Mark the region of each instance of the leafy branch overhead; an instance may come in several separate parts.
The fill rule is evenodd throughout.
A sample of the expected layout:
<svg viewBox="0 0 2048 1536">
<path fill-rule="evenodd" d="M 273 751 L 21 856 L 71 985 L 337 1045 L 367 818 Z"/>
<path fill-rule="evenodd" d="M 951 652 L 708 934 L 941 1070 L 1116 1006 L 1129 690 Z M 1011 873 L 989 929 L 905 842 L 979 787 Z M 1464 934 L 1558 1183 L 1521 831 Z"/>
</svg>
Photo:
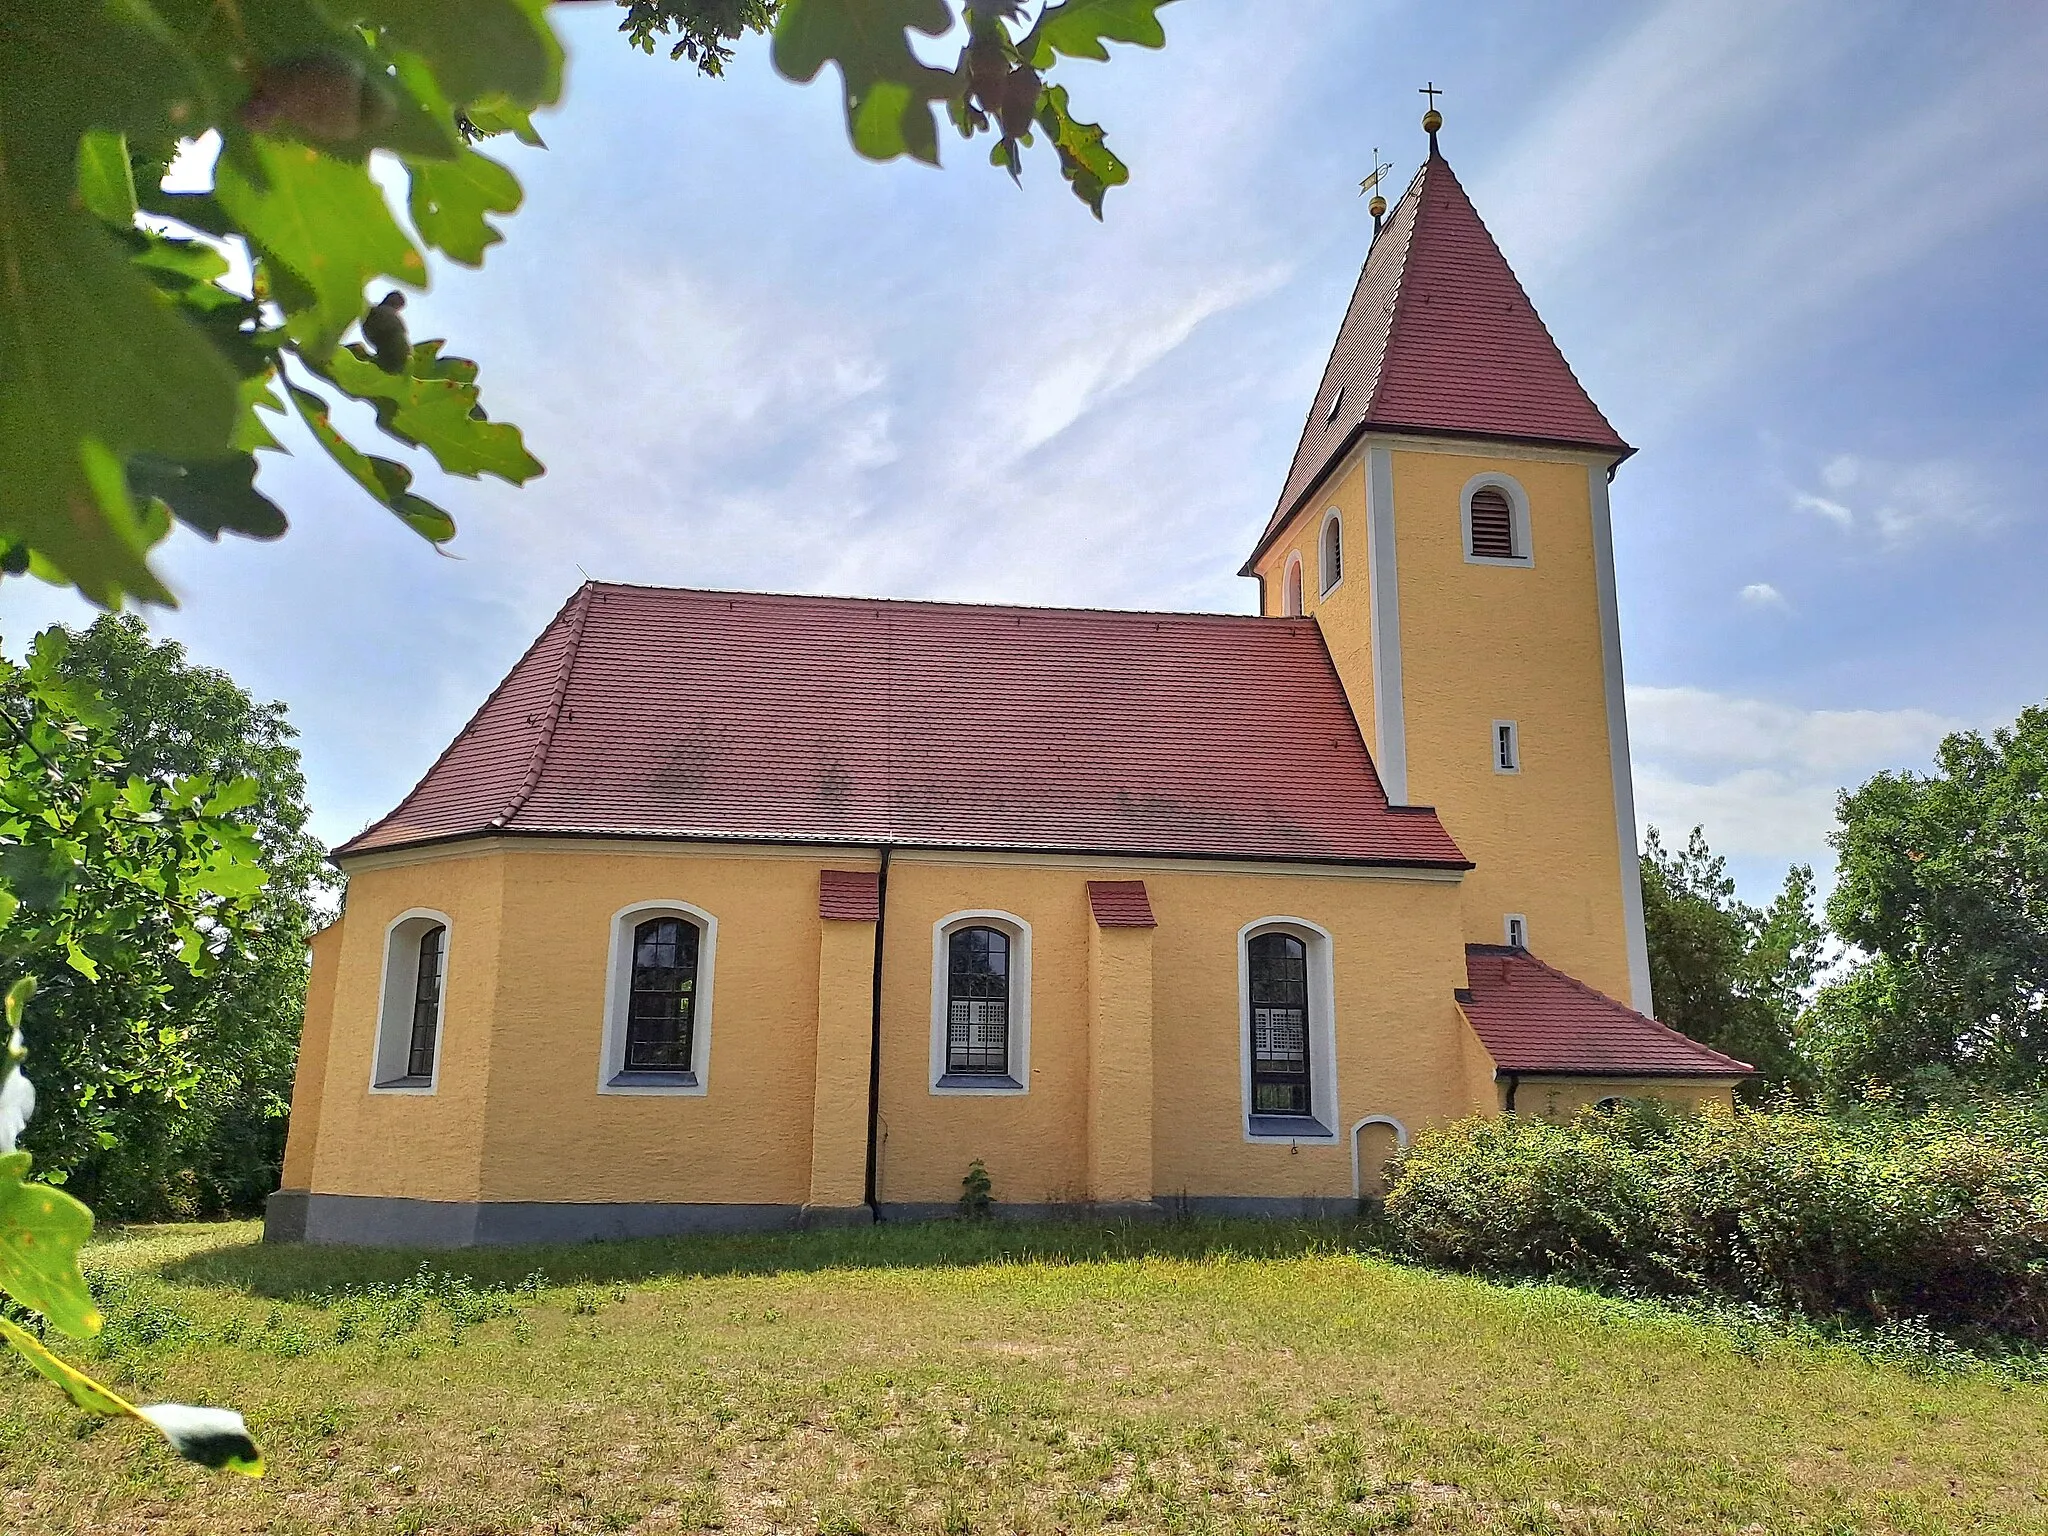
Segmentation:
<svg viewBox="0 0 2048 1536">
<path fill-rule="evenodd" d="M 334 422 L 338 398 L 369 403 L 381 430 L 453 474 L 522 483 L 543 471 L 512 426 L 488 419 L 471 363 L 406 337 L 402 289 L 426 286 L 429 254 L 478 267 L 523 195 L 513 171 L 477 146 L 499 134 L 540 145 L 530 114 L 561 96 L 563 55 L 542 0 L 242 0 L 16 0 L 0 33 L 0 485 L 0 570 L 73 585 L 100 604 L 173 600 L 147 558 L 176 522 L 207 536 L 278 537 L 288 520 L 257 485 L 257 453 L 284 451 L 266 415 L 298 414 L 314 440 L 366 494 L 435 544 L 454 536 L 454 519 L 415 491 L 410 468 L 357 447 Z M 1019 175 L 1022 149 L 1044 134 L 1073 190 L 1095 211 L 1128 171 L 1047 75 L 1062 58 L 1106 59 L 1110 42 L 1160 46 L 1159 0 L 1054 0 L 1029 24 L 1016 0 L 975 0 L 962 13 L 967 38 L 951 70 L 922 62 L 912 42 L 946 35 L 956 22 L 948 0 L 620 0 L 628 42 L 649 51 L 673 35 L 672 55 L 717 76 L 742 36 L 772 29 L 776 67 L 800 81 L 835 63 L 844 81 L 850 138 L 863 156 L 937 161 L 939 104 L 964 135 L 995 134 L 994 162 Z M 403 221 L 369 166 L 380 151 L 404 174 Z"/>
</svg>

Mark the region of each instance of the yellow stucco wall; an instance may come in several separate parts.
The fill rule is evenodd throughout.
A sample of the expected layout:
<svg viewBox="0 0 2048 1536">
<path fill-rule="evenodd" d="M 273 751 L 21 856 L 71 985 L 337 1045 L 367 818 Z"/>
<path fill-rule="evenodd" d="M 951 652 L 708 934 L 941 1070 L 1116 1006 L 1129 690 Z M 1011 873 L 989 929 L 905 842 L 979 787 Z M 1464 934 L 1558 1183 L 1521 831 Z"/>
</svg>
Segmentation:
<svg viewBox="0 0 2048 1536">
<path fill-rule="evenodd" d="M 1734 1087 L 1732 1080 L 1689 1080 L 1630 1078 L 1543 1078 L 1524 1076 L 1515 1089 L 1515 1113 L 1561 1122 L 1605 1098 L 1653 1098 L 1686 1109 L 1732 1108 Z M 1508 1084 L 1504 1077 L 1500 1084 L 1500 1101 L 1504 1109 Z"/>
<path fill-rule="evenodd" d="M 971 1158 L 985 1161 L 999 1201 L 1031 1204 L 1089 1198 L 1089 957 L 1092 924 L 1085 896 L 1086 878 L 1143 878 L 1160 927 L 1152 931 L 1152 1192 L 1163 1196 L 1346 1197 L 1353 1191 L 1348 1129 L 1364 1115 L 1393 1113 L 1411 1127 L 1486 1108 L 1491 1094 L 1475 1098 L 1462 1055 L 1452 989 L 1464 983 L 1460 906 L 1455 883 L 1361 875 L 1265 874 L 1191 864 L 1184 870 L 1052 867 L 931 861 L 899 853 L 892 866 L 887 921 L 883 1060 L 881 1194 L 884 1203 L 950 1203 Z M 1244 1138 L 1238 934 L 1246 925 L 1278 916 L 1307 920 L 1333 935 L 1339 1137 L 1335 1144 L 1254 1144 Z M 1004 911 L 1030 925 L 1033 939 L 1029 1092 L 1011 1097 L 943 1097 L 929 1092 L 933 929 L 943 918 L 968 909 Z"/>
<path fill-rule="evenodd" d="M 1614 801 L 1588 468 L 1583 457 L 1536 458 L 1434 446 L 1391 449 L 1408 802 L 1432 805 L 1476 868 L 1464 883 L 1465 933 L 1470 942 L 1502 943 L 1507 913 L 1526 916 L 1532 950 L 1610 996 L 1629 999 L 1627 932 Z M 1298 552 L 1305 562 L 1307 610 L 1317 618 L 1369 746 L 1379 755 L 1373 696 L 1364 453 L 1330 487 L 1302 510 L 1260 561 L 1267 613 L 1281 613 L 1286 563 Z M 1480 472 L 1511 476 L 1529 495 L 1534 562 L 1526 568 L 1477 565 L 1465 559 L 1461 513 L 1462 488 Z M 1344 513 L 1345 580 L 1326 602 L 1315 598 L 1316 542 L 1325 509 L 1335 504 Z M 1494 772 L 1491 731 L 1496 719 L 1517 722 L 1524 766 L 1518 775 Z"/>
<path fill-rule="evenodd" d="M 508 956 L 517 956 L 519 982 L 500 993 L 481 1195 L 488 1200 L 803 1204 L 809 1199 L 820 936 L 818 893 L 820 867 L 848 867 L 835 859 L 740 851 L 727 854 L 595 844 L 586 849 L 538 846 L 508 852 L 504 934 Z M 598 1094 L 607 959 L 613 916 L 627 905 L 672 900 L 702 909 L 718 919 L 705 1094 L 648 1096 Z"/>
<path fill-rule="evenodd" d="M 1155 1189 L 1153 1091 L 1155 1078 L 1153 956 L 1154 928 L 1104 927 L 1089 924 L 1089 1082 L 1088 1188 L 1091 1199 L 1111 1202 L 1150 1201 Z"/>
<path fill-rule="evenodd" d="M 351 872 L 347 919 L 317 936 L 285 1187 L 433 1200 L 705 1203 L 847 1209 L 863 1200 L 873 923 L 821 922 L 816 908 L 820 869 L 874 867 L 872 850 L 786 850 L 556 842 L 481 844 L 359 863 Z M 970 1159 L 983 1159 L 1004 1204 L 1192 1197 L 1347 1197 L 1353 1192 L 1352 1129 L 1368 1116 L 1393 1116 L 1409 1131 L 1502 1106 L 1490 1061 L 1452 998 L 1463 978 L 1464 905 L 1458 880 L 1192 861 L 1131 867 L 897 852 L 886 907 L 879 1192 L 883 1204 L 950 1205 Z M 683 902 L 717 918 L 705 1094 L 634 1097 L 598 1093 L 607 960 L 615 913 L 648 902 Z M 1285 917 L 1329 934 L 1336 1076 L 1335 1143 L 1255 1143 L 1245 1138 L 1239 934 L 1251 924 Z M 963 911 L 1004 913 L 1031 929 L 1029 1091 L 1005 1096 L 936 1096 L 931 1086 L 934 926 Z M 371 1094 L 371 1061 L 387 931 L 403 912 L 430 908 L 449 917 L 441 1056 L 433 1095 Z M 1561 1117 L 1609 1093 L 1727 1104 L 1728 1083 L 1523 1078 L 1517 1110 Z M 1085 893 L 1088 879 L 1143 879 L 1158 928 L 1096 928 Z M 1359 1139 L 1362 1186 L 1371 1194 L 1394 1132 L 1371 1127 Z"/>
<path fill-rule="evenodd" d="M 1304 572 L 1304 613 L 1317 618 L 1354 714 L 1370 750 L 1377 753 L 1371 646 L 1369 552 L 1366 523 L 1366 474 L 1362 456 L 1295 519 L 1256 567 L 1262 576 L 1263 612 L 1270 617 L 1284 614 L 1284 573 L 1291 558 L 1301 558 Z M 1342 535 L 1342 578 L 1327 596 L 1322 593 L 1320 538 L 1325 513 L 1334 508 L 1340 515 Z"/>
<path fill-rule="evenodd" d="M 309 1186 L 314 1191 L 387 1195 L 441 1201 L 476 1200 L 481 1190 L 481 1160 L 500 961 L 499 943 L 505 860 L 495 852 L 434 859 L 352 874 L 337 959 L 331 1032 Z M 427 908 L 449 916 L 444 975 L 445 1000 L 437 1091 L 431 1096 L 369 1092 L 387 931 L 402 912 Z"/>
<path fill-rule="evenodd" d="M 832 920 L 820 922 L 809 1205 L 819 1211 L 844 1210 L 864 1205 L 866 1195 L 867 1118 L 872 1032 L 872 989 L 875 923 Z"/>
<path fill-rule="evenodd" d="M 1627 999 L 1630 989 L 1587 467 L 1582 463 L 1431 452 L 1392 453 L 1410 800 L 1435 805 L 1456 842 L 1477 865 L 1464 886 L 1467 937 L 1473 942 L 1502 943 L 1505 913 L 1527 915 L 1530 947 L 1551 963 L 1610 996 Z M 1482 471 L 1512 476 L 1528 492 L 1534 562 L 1527 569 L 1479 565 L 1465 559 L 1460 510 L 1463 486 Z M 1518 723 L 1523 771 L 1494 771 L 1491 730 L 1496 718 Z"/>
<path fill-rule="evenodd" d="M 305 1017 L 294 1077 L 287 1141 L 280 1185 L 286 1189 L 304 1189 L 310 1187 L 321 1120 L 343 921 L 338 919 L 311 936 Z"/>
</svg>

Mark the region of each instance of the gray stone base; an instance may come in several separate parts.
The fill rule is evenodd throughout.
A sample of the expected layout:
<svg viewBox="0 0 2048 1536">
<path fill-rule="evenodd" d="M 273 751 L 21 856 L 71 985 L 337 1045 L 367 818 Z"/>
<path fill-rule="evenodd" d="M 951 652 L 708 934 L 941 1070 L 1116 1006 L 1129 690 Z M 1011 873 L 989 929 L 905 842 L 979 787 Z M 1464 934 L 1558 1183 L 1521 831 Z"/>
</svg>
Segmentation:
<svg viewBox="0 0 2048 1536">
<path fill-rule="evenodd" d="M 805 1205 L 801 1209 L 798 1224 L 805 1229 L 869 1226 L 876 1221 L 874 1207 L 865 1204 L 850 1207 Z"/>
<path fill-rule="evenodd" d="M 437 1248 L 629 1239 L 718 1232 L 788 1230 L 800 1225 L 801 1208 L 794 1205 L 556 1202 L 455 1202 L 282 1191 L 271 1197 L 266 1213 L 265 1242 Z"/>
<path fill-rule="evenodd" d="M 991 1205 L 990 1217 L 997 1220 L 1086 1222 L 1162 1219 L 1167 1213 L 1161 1204 L 1156 1202 L 1054 1202 L 1048 1203 L 996 1202 Z M 918 1222 L 958 1218 L 961 1214 L 958 1202 L 887 1202 L 877 1208 L 878 1219 L 888 1222 Z"/>
<path fill-rule="evenodd" d="M 904 1223 L 957 1218 L 960 1210 L 955 1202 L 894 1202 L 875 1208 L 750 1204 L 546 1202 L 447 1202 L 281 1190 L 268 1198 L 264 1242 L 427 1248 L 574 1242 L 716 1233 L 867 1225 L 877 1220 Z M 1146 1202 L 995 1203 L 990 1214 L 997 1220 L 1088 1222 L 1165 1219 L 1176 1216 L 1308 1220 L 1344 1219 L 1358 1214 L 1361 1203 L 1347 1197 L 1250 1197 L 1173 1195 Z"/>
<path fill-rule="evenodd" d="M 1352 1197 L 1258 1197 L 1177 1195 L 1161 1198 L 1160 1203 L 1173 1214 L 1197 1217 L 1278 1220 L 1332 1220 L 1355 1217 L 1361 1209 L 1360 1201 Z"/>
</svg>

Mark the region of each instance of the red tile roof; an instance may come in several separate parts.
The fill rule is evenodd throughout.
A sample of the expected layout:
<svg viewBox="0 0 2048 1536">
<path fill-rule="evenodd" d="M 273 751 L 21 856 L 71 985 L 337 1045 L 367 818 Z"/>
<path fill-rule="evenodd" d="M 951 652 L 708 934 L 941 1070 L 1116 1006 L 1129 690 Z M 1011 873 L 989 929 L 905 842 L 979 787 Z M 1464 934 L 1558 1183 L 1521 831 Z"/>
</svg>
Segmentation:
<svg viewBox="0 0 2048 1536">
<path fill-rule="evenodd" d="M 1357 437 L 1368 430 L 1482 437 L 1586 447 L 1624 456 L 1631 452 L 1580 384 L 1447 162 L 1433 153 L 1388 216 L 1367 257 L 1293 459 L 1282 494 L 1244 574 Z"/>
<path fill-rule="evenodd" d="M 821 919 L 864 922 L 877 922 L 880 915 L 880 875 L 874 871 L 847 871 L 826 869 L 820 871 L 819 911 Z"/>
<path fill-rule="evenodd" d="M 1157 926 L 1144 882 L 1136 880 L 1087 882 L 1087 893 L 1095 923 L 1100 927 L 1129 927 L 1152 928 Z"/>
<path fill-rule="evenodd" d="M 862 843 L 1470 867 L 1432 811 L 1389 805 L 1314 621 L 760 595 L 591 583 L 578 591 L 397 810 L 337 851 L 351 854 L 493 831 L 850 844 Z"/>
<path fill-rule="evenodd" d="M 1469 998 L 1459 998 L 1463 1011 L 1500 1071 L 1538 1074 L 1644 1076 L 1736 1076 L 1751 1073 L 1751 1067 L 1695 1041 L 1593 989 L 1522 950 L 1486 945 L 1466 946 Z"/>
</svg>

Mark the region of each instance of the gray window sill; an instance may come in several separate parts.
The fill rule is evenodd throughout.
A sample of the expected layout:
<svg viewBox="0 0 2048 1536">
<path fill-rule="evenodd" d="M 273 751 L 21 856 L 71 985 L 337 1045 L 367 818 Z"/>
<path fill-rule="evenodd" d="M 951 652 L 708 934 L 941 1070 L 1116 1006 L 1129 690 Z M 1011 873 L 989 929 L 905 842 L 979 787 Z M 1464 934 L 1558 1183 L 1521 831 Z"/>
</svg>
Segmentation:
<svg viewBox="0 0 2048 1536">
<path fill-rule="evenodd" d="M 640 1071 L 621 1071 L 609 1079 L 606 1086 L 614 1088 L 660 1088 L 695 1089 L 699 1084 L 697 1075 L 692 1071 Z"/>
<path fill-rule="evenodd" d="M 1334 1140 L 1334 1133 L 1312 1115 L 1253 1114 L 1248 1118 L 1247 1131 L 1254 1138 L 1292 1141 L 1315 1140 Z"/>
<path fill-rule="evenodd" d="M 1022 1092 L 1023 1086 L 1016 1078 L 1005 1074 L 983 1073 L 946 1073 L 940 1077 L 935 1087 L 942 1090 L 973 1090 Z"/>
<path fill-rule="evenodd" d="M 433 1085 L 433 1079 L 429 1076 L 413 1076 L 410 1075 L 376 1082 L 373 1086 L 380 1091 L 405 1092 L 424 1092 L 430 1090 Z"/>
</svg>

